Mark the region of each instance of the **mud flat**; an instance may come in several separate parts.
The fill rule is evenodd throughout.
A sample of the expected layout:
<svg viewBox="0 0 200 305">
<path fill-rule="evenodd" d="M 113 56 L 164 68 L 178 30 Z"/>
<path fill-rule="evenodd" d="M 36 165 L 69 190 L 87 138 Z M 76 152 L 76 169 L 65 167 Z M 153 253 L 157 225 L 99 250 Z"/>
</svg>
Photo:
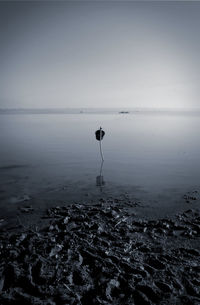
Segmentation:
<svg viewBox="0 0 200 305">
<path fill-rule="evenodd" d="M 0 304 L 64 305 L 71 304 L 100 304 L 104 305 L 117 304 L 145 305 L 156 304 L 188 304 L 195 305 L 200 304 L 200 211 L 190 209 L 173 217 L 158 219 L 146 219 L 130 212 L 130 208 L 124 203 L 103 201 L 92 205 L 82 204 L 73 204 L 69 206 L 50 208 L 42 218 L 43 226 L 21 227 L 19 231 L 8 230 L 2 228 L 0 232 Z"/>
</svg>

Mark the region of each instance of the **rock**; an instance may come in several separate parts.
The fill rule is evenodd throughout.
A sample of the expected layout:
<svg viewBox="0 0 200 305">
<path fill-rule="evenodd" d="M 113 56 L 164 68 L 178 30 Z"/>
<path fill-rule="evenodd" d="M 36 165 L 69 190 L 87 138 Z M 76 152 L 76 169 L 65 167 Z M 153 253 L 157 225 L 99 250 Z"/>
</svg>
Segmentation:
<svg viewBox="0 0 200 305">
<path fill-rule="evenodd" d="M 8 289 L 11 285 L 12 286 L 17 283 L 21 275 L 21 271 L 19 267 L 16 263 L 10 263 L 6 266 L 4 274 L 4 289 Z"/>
<path fill-rule="evenodd" d="M 175 278 L 172 279 L 172 284 L 175 289 L 179 290 L 183 290 L 183 287 L 179 280 Z"/>
<path fill-rule="evenodd" d="M 200 296 L 200 287 L 197 287 L 192 284 L 192 282 L 187 279 L 185 279 L 185 287 L 189 295 L 193 296 L 198 297 Z"/>
<path fill-rule="evenodd" d="M 187 210 L 183 213 L 190 214 L 194 212 L 194 210 L 193 209 L 189 209 Z"/>
<path fill-rule="evenodd" d="M 127 205 L 123 207 L 123 201 L 116 202 L 112 200 L 110 204 L 105 200 L 92 206 L 84 204 L 80 205 L 73 204 L 65 207 L 58 207 L 48 210 L 45 228 L 36 231 L 20 228 L 20 232 L 0 231 L 0 304 L 35 304 L 49 305 L 62 304 L 76 305 L 93 304 L 98 305 L 144 304 L 148 305 L 157 304 L 163 305 L 172 304 L 185 304 L 189 302 L 197 303 L 199 291 L 199 281 L 196 275 L 200 273 L 199 260 L 199 249 L 195 245 L 198 240 L 198 227 L 200 223 L 200 218 L 198 210 L 179 215 L 175 221 L 167 218 L 155 220 L 138 219 L 128 212 Z M 192 239 L 186 235 L 182 237 L 179 233 L 192 231 Z M 176 232 L 175 236 L 168 235 L 173 231 L 175 226 Z M 188 297 L 184 299 L 183 294 Z"/>
<path fill-rule="evenodd" d="M 198 256 L 200 256 L 200 254 L 198 250 L 194 249 L 186 249 L 186 252 L 191 255 Z"/>
<path fill-rule="evenodd" d="M 2 292 L 4 285 L 5 276 L 1 276 L 0 281 L 0 294 Z"/>
<path fill-rule="evenodd" d="M 115 293 L 114 292 L 114 288 L 115 290 L 118 289 L 118 293 L 119 295 L 119 289 L 120 283 L 119 281 L 115 279 L 111 279 L 107 284 L 106 293 L 107 300 L 108 298 L 111 302 L 112 301 L 114 296 L 116 296 L 116 290 Z"/>
<path fill-rule="evenodd" d="M 148 298 L 145 294 L 137 290 L 135 290 L 133 294 L 133 298 L 134 298 L 135 305 L 152 305 L 151 301 Z"/>
<path fill-rule="evenodd" d="M 144 264 L 144 269 L 151 275 L 153 275 L 156 271 L 156 269 L 152 267 L 147 264 Z"/>
<path fill-rule="evenodd" d="M 172 291 L 172 287 L 168 284 L 160 281 L 156 281 L 155 283 L 158 288 L 160 288 L 161 291 L 165 293 L 171 293 Z"/>
<path fill-rule="evenodd" d="M 144 246 L 138 248 L 138 250 L 144 253 L 150 253 L 150 251 L 151 251 L 149 247 L 144 245 Z"/>
<path fill-rule="evenodd" d="M 159 260 L 156 258 L 151 257 L 147 262 L 150 266 L 158 270 L 162 270 L 165 269 L 165 265 Z"/>
<path fill-rule="evenodd" d="M 22 213 L 29 213 L 34 211 L 33 207 L 31 206 L 24 206 L 26 207 L 21 207 L 20 210 Z"/>
<path fill-rule="evenodd" d="M 136 287 L 136 289 L 140 291 L 146 295 L 148 299 L 150 299 L 152 302 L 157 303 L 159 302 L 160 298 L 160 296 L 158 292 L 154 287 L 147 285 L 138 284 Z"/>
<path fill-rule="evenodd" d="M 181 303 L 179 304 L 183 305 L 181 304 L 186 305 L 198 305 L 200 304 L 199 300 L 200 302 L 200 299 L 198 298 L 191 297 L 191 296 L 184 295 L 180 297 L 181 301 Z"/>
</svg>

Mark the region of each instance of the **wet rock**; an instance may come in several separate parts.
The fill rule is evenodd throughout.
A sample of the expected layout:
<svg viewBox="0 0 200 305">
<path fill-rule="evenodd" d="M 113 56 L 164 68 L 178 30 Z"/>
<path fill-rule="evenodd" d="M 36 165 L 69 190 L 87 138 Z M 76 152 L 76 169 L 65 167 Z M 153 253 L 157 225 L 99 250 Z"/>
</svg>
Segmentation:
<svg viewBox="0 0 200 305">
<path fill-rule="evenodd" d="M 148 246 L 144 245 L 140 247 L 139 246 L 138 250 L 144 253 L 150 253 L 150 248 Z"/>
<path fill-rule="evenodd" d="M 46 227 L 38 231 L 21 229 L 20 233 L 10 233 L 8 237 L 6 232 L 1 234 L 0 245 L 0 304 L 59 304 L 63 305 L 102 304 L 107 305 L 136 304 L 160 304 L 164 305 L 181 304 L 192 301 L 197 303 L 199 291 L 199 280 L 200 268 L 199 247 L 196 247 L 198 239 L 198 225 L 200 225 L 200 216 L 197 210 L 176 216 L 176 221 L 166 218 L 155 220 L 137 219 L 135 215 L 129 214 L 121 201 L 117 202 L 113 199 L 110 205 L 105 200 L 92 206 L 86 205 L 72 205 L 65 207 L 58 207 L 48 210 L 46 221 Z M 192 239 L 186 235 L 181 236 L 182 232 L 187 232 L 192 230 Z M 170 236 L 170 232 L 175 232 L 175 236 Z"/>
<path fill-rule="evenodd" d="M 18 251 L 20 250 L 13 248 L 15 249 L 10 249 L 9 254 L 10 258 L 15 259 L 18 257 L 20 252 Z"/>
<path fill-rule="evenodd" d="M 106 291 L 106 295 L 107 299 L 109 299 L 111 301 L 114 299 L 112 298 L 116 296 L 119 295 L 119 291 L 120 283 L 119 281 L 115 279 L 111 279 L 107 284 Z"/>
<path fill-rule="evenodd" d="M 190 296 L 184 295 L 180 297 L 181 301 L 181 305 L 183 304 L 184 305 L 199 305 L 200 303 L 200 298 L 195 298 Z"/>
<path fill-rule="evenodd" d="M 147 262 L 150 266 L 158 270 L 162 270 L 165 269 L 165 265 L 159 260 L 155 257 L 151 257 Z"/>
<path fill-rule="evenodd" d="M 0 226 L 2 226 L 4 224 L 5 220 L 6 219 L 1 218 L 0 221 Z"/>
<path fill-rule="evenodd" d="M 194 201 L 198 199 L 198 192 L 196 191 L 192 191 L 194 192 L 189 192 L 183 196 L 183 197 L 187 203 L 191 203 L 189 202 Z"/>
<path fill-rule="evenodd" d="M 192 282 L 187 279 L 184 280 L 185 284 L 185 287 L 189 295 L 194 296 L 195 296 L 199 297 L 200 295 L 200 287 L 198 287 L 192 284 Z"/>
<path fill-rule="evenodd" d="M 144 269 L 151 275 L 153 275 L 156 271 L 156 269 L 151 266 L 147 265 L 149 264 L 144 264 Z"/>
<path fill-rule="evenodd" d="M 0 281 L 0 294 L 2 292 L 4 285 L 5 276 L 1 276 Z"/>
<path fill-rule="evenodd" d="M 21 271 L 19 267 L 16 263 L 11 263 L 11 262 L 6 266 L 4 274 L 4 284 L 3 288 L 6 290 L 7 289 L 11 286 L 15 285 L 19 279 L 21 275 Z"/>
<path fill-rule="evenodd" d="M 148 285 L 142 285 L 140 284 L 136 286 L 137 289 L 145 294 L 152 302 L 157 303 L 160 301 L 160 297 L 159 293 L 156 289 L 156 288 L 151 285 L 152 286 Z"/>
<path fill-rule="evenodd" d="M 34 211 L 33 207 L 31 206 L 24 206 L 26 207 L 21 207 L 20 210 L 22 213 L 30 213 Z"/>
<path fill-rule="evenodd" d="M 156 285 L 162 292 L 167 293 L 171 293 L 172 291 L 172 287 L 168 284 L 160 281 L 156 281 L 155 283 Z"/>
<path fill-rule="evenodd" d="M 175 278 L 172 279 L 172 284 L 175 289 L 179 290 L 183 290 L 183 286 L 179 280 Z"/>
<path fill-rule="evenodd" d="M 24 195 L 20 197 L 11 197 L 9 200 L 10 203 L 14 204 L 26 201 L 28 201 L 32 198 L 30 196 L 25 194 L 26 195 Z"/>
<path fill-rule="evenodd" d="M 140 304 L 147 305 L 152 305 L 152 303 L 145 294 L 137 290 L 135 290 L 133 296 L 135 304 L 136 305 L 142 305 Z"/>
<path fill-rule="evenodd" d="M 200 257 L 198 256 L 200 256 L 200 252 L 196 249 L 187 249 L 187 251 L 186 249 L 187 253 L 192 255 Z"/>
<path fill-rule="evenodd" d="M 95 304 L 103 304 L 100 299 L 97 299 L 96 293 L 95 289 L 89 289 L 91 290 L 87 291 L 84 293 L 82 298 L 81 299 L 81 303 L 82 305 Z"/>
</svg>

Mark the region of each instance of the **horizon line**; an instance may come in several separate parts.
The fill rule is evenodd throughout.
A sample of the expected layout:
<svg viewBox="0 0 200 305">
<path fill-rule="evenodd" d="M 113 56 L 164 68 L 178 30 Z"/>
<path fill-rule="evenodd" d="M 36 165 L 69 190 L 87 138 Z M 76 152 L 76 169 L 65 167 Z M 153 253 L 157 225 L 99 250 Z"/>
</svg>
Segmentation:
<svg viewBox="0 0 200 305">
<path fill-rule="evenodd" d="M 34 107 L 36 108 L 30 107 L 11 107 L 13 108 L 7 107 L 0 107 L 0 111 L 13 111 L 11 110 L 20 111 L 29 111 L 34 110 L 32 111 L 51 110 L 97 110 L 105 110 L 103 111 L 110 110 L 121 110 L 121 111 L 126 110 L 135 111 L 133 110 L 142 111 L 149 111 L 153 110 L 166 111 L 182 111 L 193 110 L 191 111 L 199 110 L 200 112 L 200 107 Z"/>
</svg>

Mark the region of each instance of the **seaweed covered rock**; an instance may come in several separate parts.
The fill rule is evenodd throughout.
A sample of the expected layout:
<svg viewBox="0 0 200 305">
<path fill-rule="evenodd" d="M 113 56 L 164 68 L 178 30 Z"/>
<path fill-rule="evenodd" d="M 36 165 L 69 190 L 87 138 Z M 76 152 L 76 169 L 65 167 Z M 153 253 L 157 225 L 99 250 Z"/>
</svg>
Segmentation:
<svg viewBox="0 0 200 305">
<path fill-rule="evenodd" d="M 200 303 L 199 291 L 200 275 L 200 254 L 198 246 L 200 233 L 197 229 L 200 224 L 200 216 L 198 211 L 188 211 L 172 219 L 149 220 L 145 219 L 140 219 L 133 214 L 130 214 L 125 206 L 102 202 L 92 205 L 75 204 L 63 207 L 56 207 L 48 210 L 45 216 L 46 226 L 36 231 L 28 228 L 19 233 L 0 231 L 0 304 L 41 304 L 45 305 L 70 304 L 153 304 L 196 304 Z M 189 231 L 194 232 L 188 236 Z"/>
</svg>

